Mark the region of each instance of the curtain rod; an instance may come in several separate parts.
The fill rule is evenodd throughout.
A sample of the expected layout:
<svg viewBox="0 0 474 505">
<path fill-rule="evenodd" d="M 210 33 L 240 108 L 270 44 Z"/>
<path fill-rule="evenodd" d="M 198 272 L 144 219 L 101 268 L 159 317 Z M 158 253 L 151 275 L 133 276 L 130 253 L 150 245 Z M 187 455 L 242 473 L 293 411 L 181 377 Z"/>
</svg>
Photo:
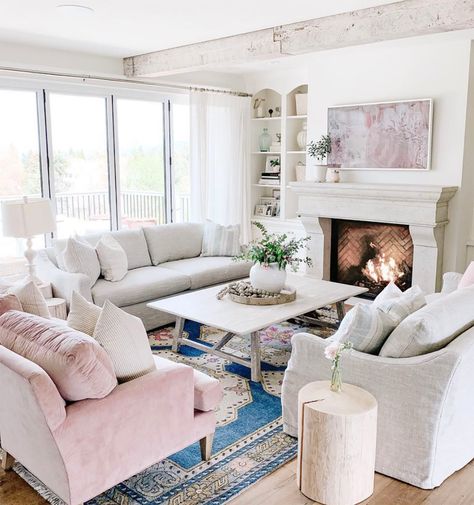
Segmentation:
<svg viewBox="0 0 474 505">
<path fill-rule="evenodd" d="M 83 81 L 90 80 L 111 82 L 129 84 L 136 84 L 154 87 L 165 88 L 172 88 L 191 91 L 196 91 L 228 94 L 243 97 L 251 97 L 251 95 L 244 92 L 223 90 L 214 88 L 208 88 L 188 86 L 175 84 L 148 82 L 148 81 L 109 77 L 97 76 L 86 74 L 65 73 L 39 70 L 32 70 L 13 67 L 0 66 L 0 71 L 4 71 L 25 74 L 41 75 L 46 76 L 82 79 Z"/>
</svg>

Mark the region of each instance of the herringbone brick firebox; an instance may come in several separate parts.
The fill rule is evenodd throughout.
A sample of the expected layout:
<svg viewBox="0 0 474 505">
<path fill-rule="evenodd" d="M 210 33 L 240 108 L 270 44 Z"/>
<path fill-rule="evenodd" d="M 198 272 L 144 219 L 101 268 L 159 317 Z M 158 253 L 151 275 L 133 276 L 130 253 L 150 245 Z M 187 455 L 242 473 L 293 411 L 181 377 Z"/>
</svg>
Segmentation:
<svg viewBox="0 0 474 505">
<path fill-rule="evenodd" d="M 366 297 L 373 298 L 391 281 L 393 281 L 403 290 L 410 288 L 412 280 L 413 256 L 413 243 L 408 226 L 392 224 L 332 219 L 331 260 L 331 280 L 338 282 L 367 287 L 369 290 Z"/>
</svg>

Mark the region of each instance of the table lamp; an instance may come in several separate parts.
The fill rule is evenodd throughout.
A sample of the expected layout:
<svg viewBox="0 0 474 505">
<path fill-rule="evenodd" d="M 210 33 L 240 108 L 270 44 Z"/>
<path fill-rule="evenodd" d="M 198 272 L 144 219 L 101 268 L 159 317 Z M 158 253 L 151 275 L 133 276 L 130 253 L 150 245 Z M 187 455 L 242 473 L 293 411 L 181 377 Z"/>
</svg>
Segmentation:
<svg viewBox="0 0 474 505">
<path fill-rule="evenodd" d="M 3 226 L 3 235 L 7 237 L 22 238 L 26 238 L 26 242 L 27 248 L 24 253 L 28 263 L 28 279 L 33 281 L 37 284 L 42 284 L 41 280 L 36 276 L 36 271 L 35 258 L 37 253 L 32 247 L 32 237 L 52 232 L 56 229 L 55 217 L 53 212 L 52 203 L 50 199 L 23 197 L 23 200 L 8 200 L 2 202 L 2 209 L 1 218 Z"/>
</svg>

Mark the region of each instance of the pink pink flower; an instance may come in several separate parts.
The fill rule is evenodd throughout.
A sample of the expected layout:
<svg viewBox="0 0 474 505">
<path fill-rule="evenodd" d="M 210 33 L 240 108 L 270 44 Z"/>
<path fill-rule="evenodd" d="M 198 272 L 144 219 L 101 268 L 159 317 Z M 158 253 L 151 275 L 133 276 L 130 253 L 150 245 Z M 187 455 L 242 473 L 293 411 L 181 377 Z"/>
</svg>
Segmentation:
<svg viewBox="0 0 474 505">
<path fill-rule="evenodd" d="M 335 359 L 341 345 L 337 342 L 335 342 L 330 344 L 325 348 L 324 353 L 326 358 L 330 360 L 334 360 Z"/>
</svg>

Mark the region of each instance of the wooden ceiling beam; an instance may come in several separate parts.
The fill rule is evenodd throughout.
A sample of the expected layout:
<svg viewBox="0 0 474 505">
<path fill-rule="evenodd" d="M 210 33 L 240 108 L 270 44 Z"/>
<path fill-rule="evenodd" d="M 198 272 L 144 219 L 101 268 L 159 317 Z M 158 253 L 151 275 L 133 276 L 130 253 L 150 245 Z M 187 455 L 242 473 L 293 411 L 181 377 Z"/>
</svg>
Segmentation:
<svg viewBox="0 0 474 505">
<path fill-rule="evenodd" d="M 423 35 L 474 28 L 474 0 L 405 0 L 393 3 L 266 29 L 248 33 L 130 57 L 124 59 L 124 73 L 129 77 L 152 77 L 232 65 L 285 57 L 318 51 Z"/>
</svg>

